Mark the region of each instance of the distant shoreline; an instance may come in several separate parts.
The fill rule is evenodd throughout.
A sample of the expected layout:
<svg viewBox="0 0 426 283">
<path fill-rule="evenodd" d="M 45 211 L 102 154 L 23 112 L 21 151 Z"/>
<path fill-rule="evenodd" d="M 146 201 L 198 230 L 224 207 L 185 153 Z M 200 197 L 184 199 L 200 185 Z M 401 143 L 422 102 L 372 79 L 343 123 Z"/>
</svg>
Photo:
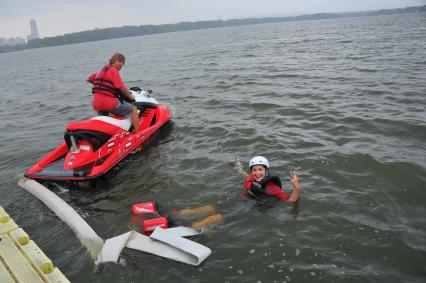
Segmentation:
<svg viewBox="0 0 426 283">
<path fill-rule="evenodd" d="M 87 42 L 146 35 L 184 31 L 206 29 L 224 27 L 283 22 L 329 19 L 370 16 L 389 15 L 415 13 L 421 13 L 426 12 L 426 5 L 418 6 L 394 9 L 386 9 L 370 11 L 335 13 L 319 13 L 288 17 L 273 17 L 257 18 L 233 19 L 224 21 L 220 20 L 189 22 L 181 22 L 174 24 L 152 25 L 130 26 L 97 29 L 84 31 L 57 36 L 34 39 L 25 44 L 10 46 L 0 46 L 0 53 L 11 52 L 29 49 L 57 46 Z"/>
</svg>

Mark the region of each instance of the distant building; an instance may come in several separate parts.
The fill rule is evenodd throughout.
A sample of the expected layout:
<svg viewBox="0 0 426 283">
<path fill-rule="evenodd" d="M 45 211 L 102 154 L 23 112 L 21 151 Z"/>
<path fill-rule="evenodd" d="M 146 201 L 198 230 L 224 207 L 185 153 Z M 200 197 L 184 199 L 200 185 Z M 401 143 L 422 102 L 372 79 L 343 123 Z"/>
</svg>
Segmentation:
<svg viewBox="0 0 426 283">
<path fill-rule="evenodd" d="M 25 39 L 20 37 L 16 37 L 6 38 L 2 37 L 1 39 L 0 37 L 0 46 L 9 45 L 15 45 L 24 44 L 26 43 Z"/>
<path fill-rule="evenodd" d="M 15 37 L 15 45 L 21 44 L 25 44 L 26 42 L 24 38 L 20 37 Z"/>
<path fill-rule="evenodd" d="M 36 22 L 34 19 L 31 19 L 30 21 L 30 25 L 31 31 L 30 35 L 27 36 L 27 41 L 31 41 L 30 40 L 39 38 L 39 35 Z"/>
<path fill-rule="evenodd" d="M 18 37 L 12 37 L 8 38 L 2 37 L 0 39 L 0 46 L 5 46 L 7 45 L 12 46 L 16 45 L 25 44 L 26 42 L 24 38 Z M 30 23 L 31 34 L 27 36 L 27 41 L 39 38 L 39 35 L 36 22 L 33 18 L 32 20 L 31 18 Z"/>
</svg>

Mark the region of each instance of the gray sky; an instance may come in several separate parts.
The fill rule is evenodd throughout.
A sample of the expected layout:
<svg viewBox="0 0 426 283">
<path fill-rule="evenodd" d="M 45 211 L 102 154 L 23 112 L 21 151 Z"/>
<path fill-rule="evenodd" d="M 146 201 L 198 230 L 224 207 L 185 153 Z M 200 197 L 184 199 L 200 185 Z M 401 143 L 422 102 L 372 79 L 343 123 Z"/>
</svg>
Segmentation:
<svg viewBox="0 0 426 283">
<path fill-rule="evenodd" d="M 274 16 L 284 16 L 324 12 L 337 12 L 371 10 L 426 5 L 426 0 L 297 0 L 164 0 L 77 0 L 0 0 L 0 37 L 12 37 L 19 36 L 25 38 L 30 33 L 29 22 L 31 18 L 36 20 L 41 37 L 53 36 L 90 29 L 131 25 L 175 23 L 182 21 L 214 20 L 219 19 L 225 20 L 236 18 Z"/>
</svg>

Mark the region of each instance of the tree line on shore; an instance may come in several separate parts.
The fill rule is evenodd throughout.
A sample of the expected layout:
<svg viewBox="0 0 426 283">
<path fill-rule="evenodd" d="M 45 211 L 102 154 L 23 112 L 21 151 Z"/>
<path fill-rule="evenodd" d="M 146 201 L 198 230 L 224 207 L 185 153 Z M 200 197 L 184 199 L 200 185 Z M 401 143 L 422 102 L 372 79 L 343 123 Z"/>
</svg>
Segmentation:
<svg viewBox="0 0 426 283">
<path fill-rule="evenodd" d="M 46 47 L 95 41 L 119 38 L 145 35 L 183 31 L 214 28 L 235 26 L 292 21 L 317 20 L 322 19 L 332 19 L 348 17 L 354 17 L 414 13 L 426 12 L 426 5 L 420 6 L 395 9 L 388 9 L 372 11 L 337 13 L 321 13 L 297 16 L 289 17 L 276 17 L 254 18 L 240 19 L 203 21 L 189 22 L 182 22 L 174 24 L 152 25 L 130 26 L 96 29 L 67 34 L 58 36 L 41 38 L 30 40 L 28 43 L 11 46 L 0 46 L 0 52 L 8 52 L 34 48 Z"/>
</svg>

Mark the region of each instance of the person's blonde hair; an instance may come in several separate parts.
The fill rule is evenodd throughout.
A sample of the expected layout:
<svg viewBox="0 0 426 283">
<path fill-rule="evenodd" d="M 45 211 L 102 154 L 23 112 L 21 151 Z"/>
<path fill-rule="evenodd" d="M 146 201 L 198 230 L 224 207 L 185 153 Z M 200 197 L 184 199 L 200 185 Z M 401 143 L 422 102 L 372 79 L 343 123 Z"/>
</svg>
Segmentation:
<svg viewBox="0 0 426 283">
<path fill-rule="evenodd" d="M 120 53 L 116 53 L 114 54 L 113 54 L 109 61 L 109 63 L 110 65 L 117 61 L 123 62 L 124 65 L 125 61 L 126 60 L 124 55 Z"/>
</svg>

